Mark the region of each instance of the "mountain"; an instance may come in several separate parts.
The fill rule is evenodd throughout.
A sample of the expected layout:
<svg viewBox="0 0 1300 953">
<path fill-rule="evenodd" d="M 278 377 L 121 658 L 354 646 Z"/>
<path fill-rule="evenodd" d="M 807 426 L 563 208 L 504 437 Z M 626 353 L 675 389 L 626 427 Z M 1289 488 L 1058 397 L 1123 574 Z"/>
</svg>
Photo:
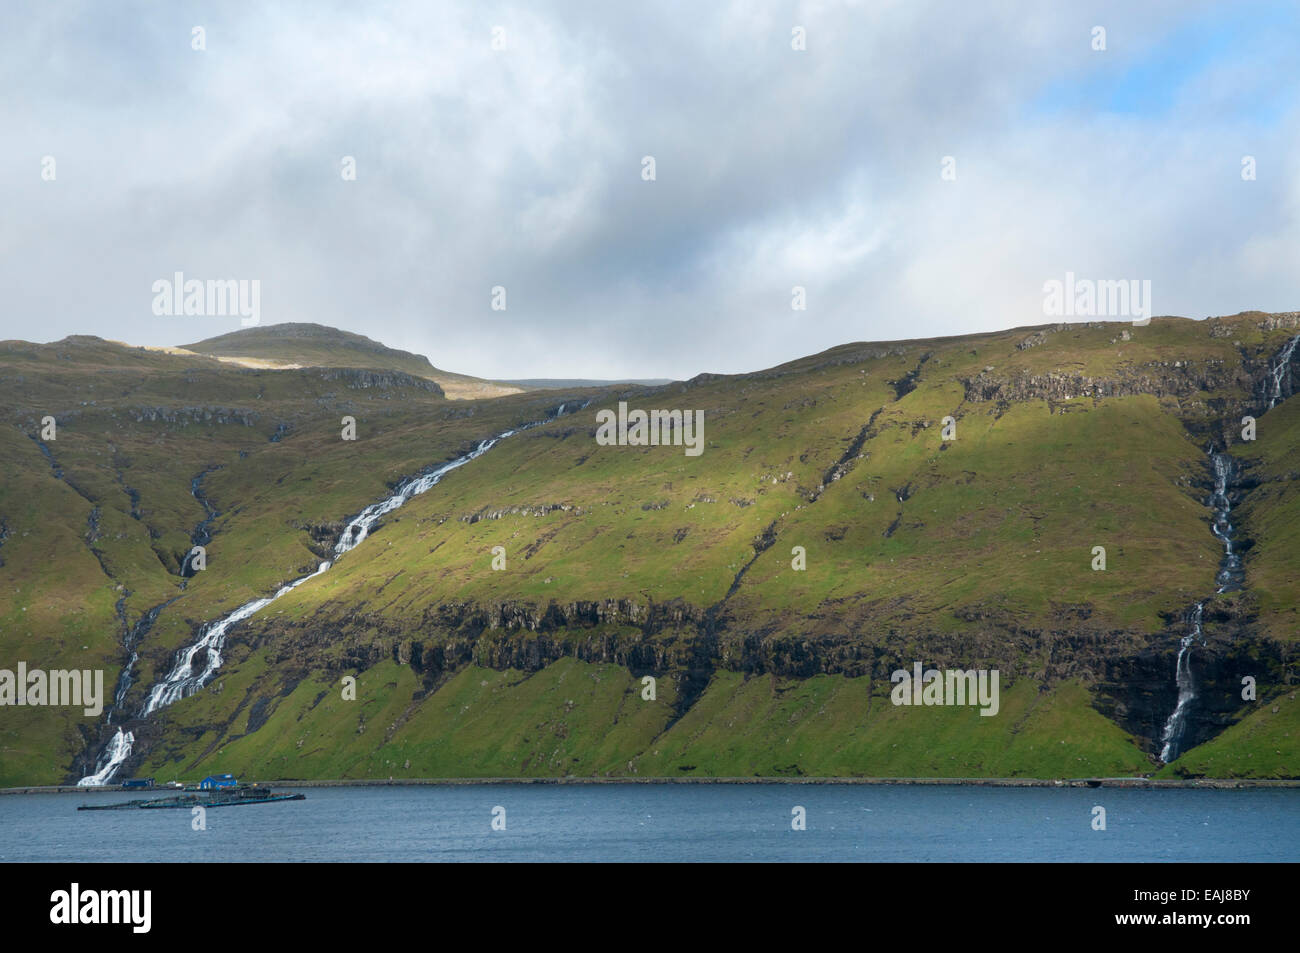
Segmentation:
<svg viewBox="0 0 1300 953">
<path fill-rule="evenodd" d="M 103 668 L 122 696 L 110 717 L 88 718 L 72 708 L 9 708 L 0 724 L 0 785 L 75 780 L 94 771 L 119 729 L 133 740 L 118 773 L 194 779 L 218 770 L 262 779 L 527 776 L 1300 777 L 1300 708 L 1294 699 L 1300 598 L 1300 401 L 1291 400 L 1300 315 L 1250 312 L 1223 318 L 1055 324 L 961 337 L 847 345 L 752 374 L 702 376 L 660 387 L 579 388 L 452 402 L 409 371 L 320 367 L 273 371 L 79 338 L 48 345 L 0 342 L 0 462 L 0 650 L 31 668 Z M 976 706 L 896 706 L 892 673 L 923 668 L 999 671 L 999 711 L 985 717 Z M 703 413 L 702 451 L 600 442 L 601 420 L 619 408 Z M 202 642 L 189 671 L 216 670 L 194 693 L 142 716 L 155 686 L 174 685 L 178 654 Z M 462 459 L 434 485 L 387 511 L 353 549 L 364 508 L 410 489 L 409 479 Z M 210 623 L 312 575 L 214 640 Z M 1218 591 L 1224 547 L 1214 525 L 1241 557 L 1240 584 Z M 1183 713 L 1176 757 L 1160 762 L 1173 712 Z M 186 552 L 201 540 L 207 569 L 186 574 Z M 343 440 L 342 417 L 355 417 L 356 440 Z"/>
<path fill-rule="evenodd" d="M 524 390 L 555 389 L 564 389 L 576 387 L 600 387 L 636 385 L 641 386 L 661 386 L 673 383 L 670 379 L 650 379 L 622 380 L 600 379 L 560 379 L 542 378 L 504 381 L 500 383 L 516 386 Z"/>
<path fill-rule="evenodd" d="M 284 323 L 244 329 L 182 346 L 182 350 L 248 366 L 269 368 L 302 366 L 353 367 L 399 371 L 436 381 L 450 399 L 494 397 L 520 392 L 525 388 L 444 371 L 435 367 L 422 355 L 391 348 L 364 336 L 312 323 Z"/>
</svg>

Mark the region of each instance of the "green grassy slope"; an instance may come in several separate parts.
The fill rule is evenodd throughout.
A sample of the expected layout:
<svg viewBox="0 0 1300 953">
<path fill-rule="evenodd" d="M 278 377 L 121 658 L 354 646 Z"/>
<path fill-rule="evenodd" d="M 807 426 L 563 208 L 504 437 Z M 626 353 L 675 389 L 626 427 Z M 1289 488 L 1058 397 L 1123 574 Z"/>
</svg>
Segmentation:
<svg viewBox="0 0 1300 953">
<path fill-rule="evenodd" d="M 11 532 L 0 548 L 0 639 L 6 651 L 36 652 L 59 631 L 95 633 L 82 657 L 120 666 L 122 627 L 113 607 L 125 587 L 125 619 L 172 598 L 144 640 L 130 710 L 200 624 L 314 568 L 349 517 L 401 479 L 575 396 L 595 398 L 583 412 L 513 436 L 404 507 L 333 568 L 232 631 L 221 674 L 209 687 L 136 726 L 140 749 L 131 769 L 171 778 L 228 769 L 260 777 L 582 775 L 691 776 L 769 775 L 1070 776 L 1155 772 L 1158 730 L 1174 704 L 1173 663 L 1185 608 L 1210 594 L 1221 549 L 1208 531 L 1206 445 L 1235 432 L 1268 362 L 1294 329 L 1253 313 L 1207 322 L 1160 318 L 1145 328 L 1102 322 L 949 339 L 846 346 L 750 376 L 706 377 L 671 386 L 454 403 L 409 386 L 361 387 L 311 371 L 242 371 L 192 359 L 95 345 L 97 404 L 86 407 L 85 353 L 62 360 L 29 345 L 0 351 L 0 387 L 14 403 L 0 512 Z M 1294 675 L 1295 604 L 1294 400 L 1260 417 L 1260 440 L 1234 450 L 1250 463 L 1236 516 L 1249 539 L 1246 592 L 1215 600 L 1207 614 L 1207 693 L 1195 748 L 1166 770 L 1197 774 L 1300 774 L 1300 748 L 1251 725 L 1262 714 L 1219 691 L 1247 659 L 1258 657 L 1260 694 L 1270 708 Z M 32 710 L 0 726 L 0 784 L 75 775 L 103 726 Z M 1002 711 L 892 706 L 890 671 L 913 664 L 1000 670 Z M 707 450 L 696 458 L 675 447 L 599 447 L 594 413 L 623 399 L 633 407 L 703 409 Z M 175 570 L 203 510 L 189 482 L 206 470 L 200 489 L 216 511 L 207 570 L 182 585 Z M 252 422 L 134 420 L 139 406 L 213 407 L 218 400 Z M 13 547 L 18 527 L 51 556 L 85 564 L 59 591 L 56 574 Z M 42 404 L 59 416 L 58 479 L 32 439 Z M 1264 769 L 1241 764 L 1250 737 L 1278 752 Z M 38 625 L 16 623 L 38 591 L 49 607 Z M 85 541 L 88 513 L 98 505 L 103 543 Z M 357 416 L 359 440 L 339 440 L 341 414 Z M 340 698 L 342 676 L 358 678 L 356 701 Z M 657 699 L 641 699 L 642 677 L 657 678 Z M 1107 570 L 1092 570 L 1093 546 L 1106 547 Z M 942 418 L 952 415 L 958 438 L 942 440 Z M 791 568 L 794 547 L 806 550 L 807 569 Z M 492 569 L 495 546 L 505 547 L 505 571 Z"/>
<path fill-rule="evenodd" d="M 13 409 L 0 433 L 4 469 L 0 489 L 0 668 L 101 668 L 110 699 L 124 659 L 122 639 L 148 609 L 173 599 L 139 647 L 138 688 L 145 688 L 202 621 L 274 589 L 320 560 L 309 526 L 320 527 L 388 493 L 387 482 L 456 455 L 484 435 L 544 415 L 555 397 L 454 409 L 436 389 L 414 386 L 376 387 L 363 375 L 321 370 L 261 371 L 228 368 L 205 359 L 123 347 L 95 339 L 72 339 L 48 346 L 0 342 L 0 406 Z M 98 733 L 99 723 L 63 708 L 6 707 L 0 723 L 0 779 L 60 779 Z M 178 572 L 206 510 L 191 492 L 191 480 L 206 472 L 201 488 L 217 510 L 206 572 L 184 582 Z M 342 416 L 351 414 L 370 449 L 392 448 L 386 464 L 359 461 L 358 443 L 340 440 Z M 54 439 L 38 441 L 46 415 L 58 420 Z"/>
<path fill-rule="evenodd" d="M 1295 645 L 1300 639 L 1300 577 L 1296 566 L 1300 543 L 1300 460 L 1295 452 L 1300 443 L 1300 404 L 1293 399 L 1282 403 L 1258 420 L 1256 441 L 1238 443 L 1233 449 L 1253 485 L 1237 512 L 1242 534 L 1248 542 L 1248 591 L 1243 600 L 1258 615 L 1257 624 L 1282 646 L 1277 656 L 1240 667 L 1233 688 L 1241 688 L 1240 676 L 1251 675 L 1260 685 L 1252 701 L 1236 696 L 1233 717 L 1238 721 L 1161 772 L 1162 776 L 1198 775 L 1261 778 L 1295 777 L 1300 735 L 1300 707 L 1296 703 Z"/>
<path fill-rule="evenodd" d="M 393 370 L 436 381 L 452 398 L 487 398 L 522 392 L 524 388 L 451 372 L 434 367 L 426 356 L 388 347 L 365 336 L 310 323 L 285 323 L 268 326 L 248 328 L 181 346 L 185 351 L 221 358 L 238 358 L 305 366 L 367 368 Z"/>
</svg>

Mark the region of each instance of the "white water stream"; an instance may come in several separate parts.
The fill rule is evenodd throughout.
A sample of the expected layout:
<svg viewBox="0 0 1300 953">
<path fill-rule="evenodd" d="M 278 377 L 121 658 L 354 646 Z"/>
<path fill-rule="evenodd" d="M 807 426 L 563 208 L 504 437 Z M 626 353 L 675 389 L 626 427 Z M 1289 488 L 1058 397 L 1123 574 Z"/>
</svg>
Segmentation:
<svg viewBox="0 0 1300 953">
<path fill-rule="evenodd" d="M 1228 454 L 1211 451 L 1211 460 L 1214 477 L 1214 489 L 1209 501 L 1213 516 L 1211 531 L 1224 545 L 1224 553 L 1216 579 L 1216 595 L 1240 589 L 1243 578 L 1243 565 L 1240 555 L 1235 552 L 1233 537 L 1235 529 L 1231 521 L 1231 502 L 1228 496 L 1228 485 L 1235 479 L 1238 467 L 1235 459 Z M 1181 639 L 1176 665 L 1177 703 L 1162 732 L 1161 762 L 1168 763 L 1176 759 L 1182 750 L 1189 708 L 1196 697 L 1195 686 L 1190 667 L 1191 649 L 1197 643 L 1204 645 L 1203 628 L 1203 602 L 1198 602 L 1188 615 L 1188 631 Z M 1291 365 L 1300 337 L 1298 333 L 1288 340 L 1269 365 L 1268 409 L 1272 409 L 1283 397 L 1284 382 L 1290 381 Z"/>
<path fill-rule="evenodd" d="M 151 688 L 139 717 L 144 717 L 195 693 L 211 681 L 223 661 L 221 653 L 229 630 L 304 583 L 328 571 L 339 557 L 357 547 L 367 536 L 378 520 L 434 486 L 447 474 L 484 454 L 499 442 L 520 432 L 549 422 L 563 415 L 568 405 L 562 403 L 551 417 L 508 430 L 483 441 L 473 450 L 423 475 L 411 478 L 400 485 L 392 496 L 367 507 L 349 521 L 333 549 L 334 560 L 321 562 L 315 571 L 283 586 L 273 595 L 246 603 L 225 616 L 202 626 L 197 641 L 179 652 L 169 673 Z M 133 751 L 134 734 L 119 728 L 99 758 L 95 772 L 77 782 L 83 787 L 108 784 Z M 203 661 L 196 672 L 196 660 L 200 657 Z M 581 411 L 588 401 L 572 409 Z"/>
</svg>

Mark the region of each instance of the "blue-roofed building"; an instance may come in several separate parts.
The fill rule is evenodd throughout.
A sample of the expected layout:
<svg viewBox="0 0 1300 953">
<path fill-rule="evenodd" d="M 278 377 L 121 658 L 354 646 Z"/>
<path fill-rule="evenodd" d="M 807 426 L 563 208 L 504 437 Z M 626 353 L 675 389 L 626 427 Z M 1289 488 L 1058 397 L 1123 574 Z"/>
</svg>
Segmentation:
<svg viewBox="0 0 1300 953">
<path fill-rule="evenodd" d="M 205 777 L 200 783 L 199 788 L 202 790 L 213 790 L 221 788 L 233 787 L 237 786 L 237 780 L 232 774 L 226 773 Z"/>
</svg>

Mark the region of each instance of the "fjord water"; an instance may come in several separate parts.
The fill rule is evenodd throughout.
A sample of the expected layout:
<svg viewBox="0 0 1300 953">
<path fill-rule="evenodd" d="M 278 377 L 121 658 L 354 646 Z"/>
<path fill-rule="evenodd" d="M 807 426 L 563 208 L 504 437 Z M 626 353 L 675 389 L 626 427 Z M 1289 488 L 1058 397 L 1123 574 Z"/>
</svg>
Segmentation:
<svg viewBox="0 0 1300 953">
<path fill-rule="evenodd" d="M 1294 861 L 1300 852 L 1300 789 L 1225 790 L 806 784 L 659 784 L 581 785 L 477 784 L 304 788 L 307 800 L 207 811 L 206 830 L 194 831 L 189 810 L 77 812 L 77 804 L 137 799 L 139 794 L 0 795 L 0 862 L 313 861 L 624 861 L 628 862 L 705 861 L 1181 861 Z M 793 807 L 806 808 L 807 830 L 791 830 Z M 491 830 L 492 811 L 499 806 L 506 811 L 506 830 Z M 1106 830 L 1092 829 L 1095 805 L 1106 809 Z"/>
</svg>

